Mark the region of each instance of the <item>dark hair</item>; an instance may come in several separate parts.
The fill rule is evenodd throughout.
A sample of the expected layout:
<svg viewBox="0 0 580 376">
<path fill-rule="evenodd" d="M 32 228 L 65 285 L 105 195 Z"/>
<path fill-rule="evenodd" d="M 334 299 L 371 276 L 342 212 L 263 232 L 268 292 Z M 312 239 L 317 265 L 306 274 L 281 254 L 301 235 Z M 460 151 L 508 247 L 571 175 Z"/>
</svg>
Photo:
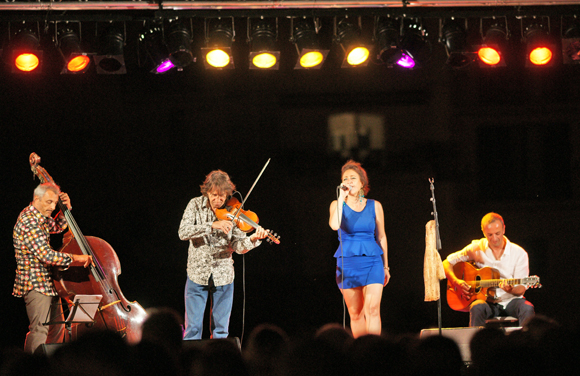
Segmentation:
<svg viewBox="0 0 580 376">
<path fill-rule="evenodd" d="M 205 181 L 200 187 L 201 193 L 206 197 L 207 193 L 217 189 L 219 195 L 225 193 L 230 197 L 235 189 L 235 185 L 231 181 L 229 175 L 223 171 L 219 170 L 214 170 L 207 175 Z"/>
<path fill-rule="evenodd" d="M 364 194 L 367 195 L 370 190 L 369 180 L 367 174 L 366 170 L 362 167 L 360 163 L 353 160 L 349 160 L 342 166 L 341 173 L 341 178 L 343 174 L 344 176 L 345 171 L 349 170 L 353 170 L 358 174 L 363 185 Z"/>
</svg>

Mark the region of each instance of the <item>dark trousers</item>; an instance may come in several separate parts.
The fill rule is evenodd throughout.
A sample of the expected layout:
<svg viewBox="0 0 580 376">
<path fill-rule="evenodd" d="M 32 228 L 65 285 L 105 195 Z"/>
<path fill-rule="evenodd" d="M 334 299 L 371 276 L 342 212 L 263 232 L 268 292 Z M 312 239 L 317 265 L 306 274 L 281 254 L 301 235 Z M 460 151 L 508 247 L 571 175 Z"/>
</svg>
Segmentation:
<svg viewBox="0 0 580 376">
<path fill-rule="evenodd" d="M 470 307 L 470 326 L 485 326 L 485 320 L 499 316 L 510 316 L 518 318 L 521 327 L 527 320 L 533 316 L 535 312 L 533 304 L 528 301 L 524 298 L 513 298 L 504 309 L 501 304 L 493 303 L 488 303 L 482 300 L 475 300 Z"/>
</svg>

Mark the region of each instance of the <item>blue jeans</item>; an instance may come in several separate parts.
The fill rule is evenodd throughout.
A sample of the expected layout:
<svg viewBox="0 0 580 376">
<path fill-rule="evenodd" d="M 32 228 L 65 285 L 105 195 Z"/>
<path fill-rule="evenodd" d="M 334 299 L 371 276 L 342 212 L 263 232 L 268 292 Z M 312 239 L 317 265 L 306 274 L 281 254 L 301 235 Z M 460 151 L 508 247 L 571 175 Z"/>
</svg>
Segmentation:
<svg viewBox="0 0 580 376">
<path fill-rule="evenodd" d="M 233 301 L 234 283 L 222 286 L 215 286 L 215 291 L 210 291 L 209 285 L 201 285 L 193 282 L 187 277 L 185 289 L 185 326 L 184 339 L 189 340 L 202 339 L 203 318 L 208 297 L 211 293 L 211 315 L 210 320 L 211 338 L 226 338 L 229 333 L 229 324 Z"/>
</svg>

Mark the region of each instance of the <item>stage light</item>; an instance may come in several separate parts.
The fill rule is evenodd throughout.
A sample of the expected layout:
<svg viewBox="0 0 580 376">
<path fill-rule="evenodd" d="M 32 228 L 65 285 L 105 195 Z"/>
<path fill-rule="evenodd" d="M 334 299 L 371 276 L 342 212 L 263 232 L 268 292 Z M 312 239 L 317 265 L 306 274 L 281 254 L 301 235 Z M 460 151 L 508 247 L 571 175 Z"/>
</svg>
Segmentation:
<svg viewBox="0 0 580 376">
<path fill-rule="evenodd" d="M 144 64 L 150 71 L 151 73 L 160 74 L 167 72 L 175 67 L 169 57 L 169 51 L 165 42 L 163 24 L 159 22 L 152 21 L 146 25 L 139 35 L 140 50 L 145 54 L 146 60 Z"/>
<path fill-rule="evenodd" d="M 164 40 L 162 23 L 156 22 L 152 22 L 145 27 L 141 32 L 138 39 L 148 61 L 147 65 L 151 68 L 150 72 L 155 74 L 164 73 L 168 71 L 174 67 L 173 63 L 169 60 L 169 52 Z"/>
<path fill-rule="evenodd" d="M 205 26 L 206 30 L 206 48 L 202 48 L 201 50 L 204 57 L 204 64 L 206 68 L 230 69 L 234 69 L 234 62 L 231 50 L 231 47 L 235 37 L 234 26 L 234 22 L 233 18 L 229 19 L 223 19 L 219 18 L 215 19 L 206 20 Z"/>
<path fill-rule="evenodd" d="M 475 60 L 475 54 L 470 49 L 467 39 L 466 26 L 462 25 L 462 23 L 455 19 L 451 19 L 444 22 L 444 23 L 441 29 L 440 38 L 440 42 L 444 44 L 448 58 L 446 64 L 453 68 L 458 69 L 466 67 Z"/>
<path fill-rule="evenodd" d="M 394 19 L 389 17 L 379 17 L 375 19 L 375 33 L 374 38 L 377 44 L 377 59 L 390 67 L 400 62 L 405 56 L 400 44 L 400 35 L 401 23 L 398 19 Z M 408 61 L 408 55 L 404 61 Z"/>
<path fill-rule="evenodd" d="M 479 67 L 501 67 L 506 66 L 503 56 L 502 50 L 505 49 L 508 33 L 507 27 L 502 26 L 496 23 L 489 27 L 486 32 L 485 36 L 482 35 L 482 44 L 479 48 L 477 54 L 479 58 Z"/>
<path fill-rule="evenodd" d="M 57 40 L 58 49 L 64 61 L 64 65 L 61 74 L 77 74 L 86 72 L 90 63 L 90 59 L 89 54 L 81 49 L 79 36 L 76 32 L 68 28 L 63 28 L 58 31 Z"/>
<path fill-rule="evenodd" d="M 525 29 L 523 38 L 526 44 L 526 52 L 527 54 L 526 67 L 530 67 L 534 66 L 538 67 L 542 66 L 545 67 L 552 66 L 553 62 L 555 47 L 554 43 L 551 41 L 548 30 L 539 22 L 534 22 Z"/>
<path fill-rule="evenodd" d="M 12 72 L 37 73 L 41 70 L 41 65 L 43 52 L 39 50 L 40 42 L 38 35 L 30 29 L 24 28 L 18 32 L 11 44 L 12 49 L 11 56 Z"/>
<path fill-rule="evenodd" d="M 193 62 L 194 60 L 193 54 L 191 48 L 191 34 L 188 28 L 180 22 L 173 22 L 170 28 L 170 30 L 166 38 L 168 50 L 169 50 L 169 58 L 170 62 L 165 62 L 164 66 L 169 66 L 172 64 L 179 70 Z"/>
<path fill-rule="evenodd" d="M 577 21 L 572 24 L 573 25 L 568 26 L 562 38 L 562 44 L 563 64 L 580 64 L 580 23 Z"/>
<path fill-rule="evenodd" d="M 96 70 L 98 74 L 124 74 L 127 72 L 123 53 L 125 39 L 123 34 L 118 28 L 111 26 L 104 33 L 101 37 L 99 52 L 95 57 Z"/>
<path fill-rule="evenodd" d="M 345 55 L 341 68 L 350 67 L 365 66 L 368 64 L 369 50 L 362 42 L 361 36 L 360 17 L 359 20 L 359 26 L 347 18 L 344 18 L 336 24 L 336 17 L 335 20 L 335 41 L 340 44 L 345 54 Z"/>
<path fill-rule="evenodd" d="M 248 41 L 250 42 L 249 69 L 278 69 L 279 65 L 280 51 L 278 51 L 276 47 L 277 33 L 277 18 L 275 23 L 270 20 L 261 19 L 253 24 L 249 18 L 248 21 Z"/>
<path fill-rule="evenodd" d="M 409 69 L 415 68 L 429 59 L 431 55 L 431 46 L 427 38 L 427 33 L 419 20 L 408 19 L 404 19 L 403 23 L 401 39 L 401 48 L 403 52 L 403 56 L 397 62 L 398 66 Z"/>
<path fill-rule="evenodd" d="M 316 18 L 307 18 L 297 19 L 291 18 L 291 24 L 292 34 L 291 41 L 295 45 L 298 55 L 297 62 L 294 69 L 320 69 L 322 66 L 328 54 L 329 50 L 320 49 L 320 45 L 318 32 L 320 29 L 320 21 Z"/>
</svg>

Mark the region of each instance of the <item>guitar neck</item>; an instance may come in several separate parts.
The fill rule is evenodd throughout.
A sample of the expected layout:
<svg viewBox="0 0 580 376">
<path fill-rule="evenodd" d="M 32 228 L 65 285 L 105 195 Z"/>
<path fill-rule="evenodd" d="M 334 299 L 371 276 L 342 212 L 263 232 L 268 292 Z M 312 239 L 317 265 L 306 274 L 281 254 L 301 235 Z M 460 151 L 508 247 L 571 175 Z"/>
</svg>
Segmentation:
<svg viewBox="0 0 580 376">
<path fill-rule="evenodd" d="M 471 285 L 476 284 L 483 288 L 495 287 L 499 287 L 499 285 L 503 283 L 508 285 L 515 286 L 513 285 L 523 284 L 523 279 L 490 279 L 491 280 L 468 281 L 470 282 L 466 282 Z"/>
</svg>

